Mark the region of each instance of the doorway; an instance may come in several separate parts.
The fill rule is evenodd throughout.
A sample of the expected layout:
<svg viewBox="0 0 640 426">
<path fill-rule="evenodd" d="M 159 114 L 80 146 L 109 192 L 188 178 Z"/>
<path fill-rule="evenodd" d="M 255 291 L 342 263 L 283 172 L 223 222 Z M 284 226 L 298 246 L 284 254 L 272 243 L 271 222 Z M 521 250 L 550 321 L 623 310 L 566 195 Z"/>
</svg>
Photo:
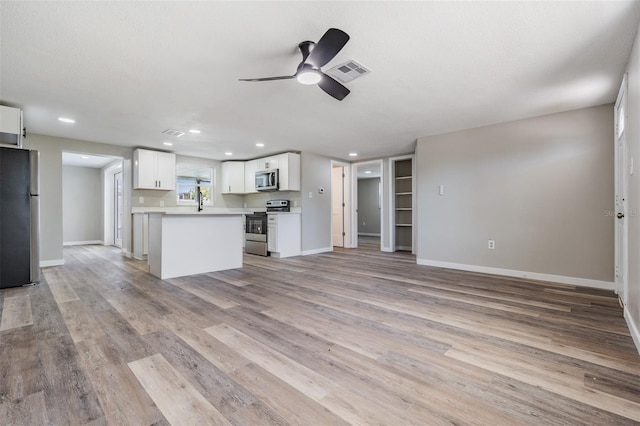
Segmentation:
<svg viewBox="0 0 640 426">
<path fill-rule="evenodd" d="M 626 299 L 628 280 L 628 237 L 627 210 L 626 206 L 627 202 L 627 149 L 625 125 L 626 124 L 627 76 L 625 73 L 614 108 L 615 114 L 615 219 L 615 290 L 623 306 L 626 306 Z"/>
<path fill-rule="evenodd" d="M 354 191 L 354 198 L 356 202 L 354 211 L 355 225 L 354 229 L 355 239 L 354 246 L 382 250 L 382 225 L 383 221 L 382 190 L 383 186 L 382 177 L 382 172 L 383 164 L 382 160 L 376 160 L 367 162 L 354 164 L 354 174 L 355 178 Z"/>
</svg>

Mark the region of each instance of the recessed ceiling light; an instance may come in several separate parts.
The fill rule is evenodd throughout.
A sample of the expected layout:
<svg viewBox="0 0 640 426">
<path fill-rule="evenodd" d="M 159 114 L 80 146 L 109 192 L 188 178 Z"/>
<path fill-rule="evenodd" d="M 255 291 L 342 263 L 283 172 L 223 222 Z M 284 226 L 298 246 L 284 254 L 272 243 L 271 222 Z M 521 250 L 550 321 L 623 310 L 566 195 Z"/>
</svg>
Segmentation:
<svg viewBox="0 0 640 426">
<path fill-rule="evenodd" d="M 264 147 L 264 143 L 256 143 L 256 147 Z"/>
<path fill-rule="evenodd" d="M 369 170 L 368 170 L 363 173 L 367 174 L 369 174 L 373 173 Z"/>
<path fill-rule="evenodd" d="M 348 154 L 350 155 L 348 156 L 354 157 L 358 155 L 357 153 L 353 152 Z"/>
<path fill-rule="evenodd" d="M 164 145 L 168 146 L 172 146 L 173 144 L 170 142 L 163 142 Z"/>
<path fill-rule="evenodd" d="M 201 132 L 201 131 L 196 129 L 193 129 L 189 130 L 189 133 L 196 134 L 200 134 Z"/>
<path fill-rule="evenodd" d="M 225 152 L 226 157 L 227 156 L 230 156 L 234 153 L 230 152 L 226 151 L 228 152 Z"/>
<path fill-rule="evenodd" d="M 83 159 L 89 159 L 89 156 L 83 155 L 80 157 Z"/>
<path fill-rule="evenodd" d="M 75 120 L 68 118 L 63 117 L 59 117 L 58 120 L 62 122 L 69 123 L 75 123 Z"/>
</svg>

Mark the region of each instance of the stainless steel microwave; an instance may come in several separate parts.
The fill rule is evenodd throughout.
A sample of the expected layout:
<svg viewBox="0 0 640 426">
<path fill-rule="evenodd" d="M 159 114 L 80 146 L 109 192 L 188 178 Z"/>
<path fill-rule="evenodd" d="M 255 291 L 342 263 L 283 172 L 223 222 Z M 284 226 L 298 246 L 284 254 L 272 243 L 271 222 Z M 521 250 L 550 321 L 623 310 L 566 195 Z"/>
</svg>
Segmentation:
<svg viewBox="0 0 640 426">
<path fill-rule="evenodd" d="M 279 188 L 279 174 L 278 169 L 269 169 L 271 170 L 257 171 L 255 177 L 255 187 L 257 191 L 277 191 Z"/>
</svg>

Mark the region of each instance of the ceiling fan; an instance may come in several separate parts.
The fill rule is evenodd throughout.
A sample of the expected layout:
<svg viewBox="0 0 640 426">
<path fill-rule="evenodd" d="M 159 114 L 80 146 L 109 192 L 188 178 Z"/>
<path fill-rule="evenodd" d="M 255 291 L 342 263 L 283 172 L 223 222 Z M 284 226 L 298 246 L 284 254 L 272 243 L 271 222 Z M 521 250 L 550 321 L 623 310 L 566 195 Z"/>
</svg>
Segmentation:
<svg viewBox="0 0 640 426">
<path fill-rule="evenodd" d="M 330 28 L 320 39 L 317 43 L 310 41 L 303 41 L 298 46 L 303 58 L 298 66 L 295 74 L 290 76 L 282 76 L 261 78 L 245 79 L 238 79 L 242 81 L 256 82 L 291 79 L 295 78 L 302 84 L 309 85 L 316 84 L 324 91 L 331 96 L 340 101 L 344 99 L 350 92 L 346 87 L 328 75 L 321 71 L 321 67 L 325 65 L 334 58 L 337 54 L 346 44 L 350 37 L 344 31 L 334 28 Z"/>
</svg>

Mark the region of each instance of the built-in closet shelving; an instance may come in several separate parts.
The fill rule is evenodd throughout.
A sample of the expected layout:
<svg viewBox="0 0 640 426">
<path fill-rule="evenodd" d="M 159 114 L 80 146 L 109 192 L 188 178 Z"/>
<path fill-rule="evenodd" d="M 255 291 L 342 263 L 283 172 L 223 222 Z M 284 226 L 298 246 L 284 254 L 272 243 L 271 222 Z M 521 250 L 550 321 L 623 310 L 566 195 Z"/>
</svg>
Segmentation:
<svg viewBox="0 0 640 426">
<path fill-rule="evenodd" d="M 403 251 L 413 251 L 413 201 L 414 197 L 413 190 L 414 186 L 413 179 L 413 162 L 412 158 L 395 160 L 394 165 L 394 216 L 395 238 L 395 249 Z"/>
</svg>

